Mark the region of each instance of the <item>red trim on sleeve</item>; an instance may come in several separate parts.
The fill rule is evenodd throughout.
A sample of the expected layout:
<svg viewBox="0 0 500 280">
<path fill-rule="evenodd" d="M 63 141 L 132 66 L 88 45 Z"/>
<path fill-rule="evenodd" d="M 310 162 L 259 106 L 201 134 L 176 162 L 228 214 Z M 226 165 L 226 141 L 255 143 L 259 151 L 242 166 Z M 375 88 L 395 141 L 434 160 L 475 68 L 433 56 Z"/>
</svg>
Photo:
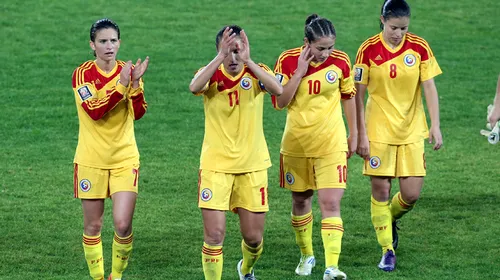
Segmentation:
<svg viewBox="0 0 500 280">
<path fill-rule="evenodd" d="M 134 119 L 137 120 L 138 120 L 143 117 L 147 110 L 147 104 L 144 98 L 144 94 L 141 90 L 141 92 L 131 97 L 132 101 L 133 108 L 134 114 Z"/>
<path fill-rule="evenodd" d="M 87 113 L 93 120 L 98 120 L 102 118 L 105 114 L 111 110 L 123 99 L 123 95 L 114 88 L 111 93 L 106 96 L 105 98 L 99 99 L 86 100 L 81 104 L 83 108 Z"/>
</svg>

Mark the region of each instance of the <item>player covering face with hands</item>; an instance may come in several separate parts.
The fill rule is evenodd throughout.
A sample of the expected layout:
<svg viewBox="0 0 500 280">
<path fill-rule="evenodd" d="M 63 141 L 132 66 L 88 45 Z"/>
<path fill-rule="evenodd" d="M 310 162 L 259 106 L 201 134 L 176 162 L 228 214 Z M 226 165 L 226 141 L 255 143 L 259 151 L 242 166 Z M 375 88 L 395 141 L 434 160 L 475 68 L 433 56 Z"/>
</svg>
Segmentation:
<svg viewBox="0 0 500 280">
<path fill-rule="evenodd" d="M 225 211 L 230 210 L 239 215 L 242 238 L 241 247 L 243 257 L 236 267 L 240 280 L 255 279 L 254 266 L 262 253 L 265 214 L 268 210 L 267 191 L 267 170 L 271 165 L 263 130 L 263 110 L 264 94 L 268 92 L 273 95 L 280 95 L 283 89 L 280 83 L 276 80 L 272 71 L 265 64 L 257 64 L 251 59 L 249 42 L 245 32 L 239 27 L 234 25 L 221 28 L 216 37 L 217 54 L 213 60 L 196 73 L 189 86 L 190 91 L 203 97 L 205 116 L 205 134 L 201 154 L 198 187 L 199 198 L 198 205 L 201 209 L 204 225 L 204 242 L 202 248 L 202 262 L 205 280 L 221 280 L 223 263 L 223 244 L 226 228 Z"/>
<path fill-rule="evenodd" d="M 321 211 L 321 232 L 325 256 L 325 268 L 323 279 L 347 279 L 346 274 L 339 269 L 339 259 L 344 229 L 341 216 L 340 206 L 347 180 L 347 159 L 356 151 L 357 139 L 356 114 L 354 95 L 355 90 L 351 69 L 350 59 L 347 54 L 334 48 L 337 37 L 333 24 L 327 19 L 314 14 L 306 19 L 304 30 L 304 46 L 284 51 L 277 60 L 275 68 L 276 75 L 284 85 L 283 94 L 272 99 L 276 109 L 287 108 L 287 117 L 281 147 L 280 186 L 292 191 L 292 209 L 291 218 L 297 244 L 300 249 L 301 257 L 295 271 L 299 275 L 310 275 L 316 263 L 312 243 L 312 229 L 313 225 L 312 202 L 314 191 L 317 191 L 319 204 Z M 342 106 L 345 113 L 349 130 L 348 138 L 342 115 Z"/>
<path fill-rule="evenodd" d="M 76 198 L 81 198 L 84 224 L 83 241 L 84 252 L 91 278 L 95 280 L 104 280 L 104 266 L 101 236 L 105 198 L 111 197 L 113 204 L 114 235 L 112 249 L 112 269 L 108 279 L 113 280 L 121 279 L 131 254 L 133 238 L 132 223 L 138 189 L 139 165 L 139 155 L 134 133 L 134 120 L 138 120 L 146 113 L 147 104 L 144 98 L 144 88 L 142 78 L 148 67 L 149 61 L 148 57 L 143 61 L 139 58 L 134 66 L 131 61 L 126 62 L 115 59 L 120 46 L 120 31 L 117 24 L 106 18 L 94 23 L 90 30 L 90 46 L 96 58 L 85 62 L 74 70 L 72 81 L 79 122 L 79 138 L 74 160 L 74 192 Z"/>
</svg>

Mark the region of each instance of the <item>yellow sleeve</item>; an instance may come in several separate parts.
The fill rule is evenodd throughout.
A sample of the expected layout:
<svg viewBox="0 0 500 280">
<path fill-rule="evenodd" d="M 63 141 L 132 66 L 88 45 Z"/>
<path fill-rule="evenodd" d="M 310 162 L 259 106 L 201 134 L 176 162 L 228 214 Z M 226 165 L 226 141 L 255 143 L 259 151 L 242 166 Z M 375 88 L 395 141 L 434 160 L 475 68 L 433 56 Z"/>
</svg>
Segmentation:
<svg viewBox="0 0 500 280">
<path fill-rule="evenodd" d="M 432 78 L 442 73 L 442 72 L 434 56 L 429 57 L 426 61 L 421 61 L 420 68 L 420 81 L 423 82 Z"/>
<path fill-rule="evenodd" d="M 340 86 L 341 98 L 344 99 L 350 99 L 355 96 L 356 92 L 356 90 L 354 84 L 353 73 L 351 69 L 350 63 L 346 63 L 345 69 L 343 69 L 343 74 L 342 78 L 340 82 Z"/>
<path fill-rule="evenodd" d="M 365 56 L 365 52 L 363 47 L 365 44 L 363 43 L 361 47 L 358 50 L 356 58 L 356 62 L 355 62 L 353 74 L 355 83 L 366 85 L 368 84 L 368 80 L 370 68 L 370 63 L 368 57 L 369 56 Z"/>
</svg>

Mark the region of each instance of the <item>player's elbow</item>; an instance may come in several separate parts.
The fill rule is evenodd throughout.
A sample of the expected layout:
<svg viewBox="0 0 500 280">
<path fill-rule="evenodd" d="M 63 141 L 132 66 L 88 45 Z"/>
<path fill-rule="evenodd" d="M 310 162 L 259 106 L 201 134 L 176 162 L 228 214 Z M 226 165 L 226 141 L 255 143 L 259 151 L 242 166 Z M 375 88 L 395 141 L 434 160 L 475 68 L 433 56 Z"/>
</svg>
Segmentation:
<svg viewBox="0 0 500 280">
<path fill-rule="evenodd" d="M 272 94 L 276 96 L 281 96 L 283 92 L 283 88 L 281 84 L 277 84 L 275 89 L 274 89 Z"/>
<path fill-rule="evenodd" d="M 194 94 L 195 94 L 201 91 L 202 88 L 193 81 L 192 81 L 189 86 L 189 90 Z"/>
</svg>

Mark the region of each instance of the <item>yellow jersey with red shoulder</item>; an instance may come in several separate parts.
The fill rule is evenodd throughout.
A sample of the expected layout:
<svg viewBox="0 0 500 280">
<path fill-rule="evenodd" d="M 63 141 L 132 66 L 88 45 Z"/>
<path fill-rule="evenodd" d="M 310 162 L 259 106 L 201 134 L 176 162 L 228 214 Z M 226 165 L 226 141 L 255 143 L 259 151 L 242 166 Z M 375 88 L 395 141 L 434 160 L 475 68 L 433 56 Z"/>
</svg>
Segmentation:
<svg viewBox="0 0 500 280">
<path fill-rule="evenodd" d="M 133 121 L 139 119 L 145 114 L 147 107 L 144 97 L 144 88 L 142 78 L 137 89 L 126 87 L 119 83 L 120 73 L 125 63 L 119 60 L 111 72 L 107 73 L 101 70 L 94 61 L 87 61 L 76 68 L 73 73 L 72 82 L 79 122 L 79 137 L 74 162 L 80 165 L 104 169 L 112 169 L 139 163 L 139 153 L 136 144 Z"/>
<path fill-rule="evenodd" d="M 351 71 L 350 59 L 347 54 L 341 51 L 334 50 L 328 58 L 322 63 L 311 62 L 307 71 L 301 81 L 293 98 L 287 107 L 288 111 L 281 147 L 281 154 L 297 157 L 317 157 L 340 151 L 347 151 L 347 139 L 345 126 L 342 116 L 340 100 L 352 98 L 356 92 Z M 299 57 L 303 47 L 299 47 L 283 52 L 277 60 L 274 70 L 278 79 L 284 86 L 294 73 L 297 67 Z M 273 106 L 277 108 L 276 99 L 273 95 Z"/>
<path fill-rule="evenodd" d="M 222 63 L 202 90 L 196 95 L 203 95 L 205 119 L 205 131 L 200 160 L 200 169 L 228 173 L 246 173 L 266 169 L 271 166 L 269 154 L 263 131 L 263 108 L 265 89 L 263 85 L 246 65 L 238 75 L 234 77 L 227 73 Z M 270 75 L 274 75 L 270 68 L 263 64 L 258 65 Z"/>
<path fill-rule="evenodd" d="M 442 73 L 431 49 L 424 39 L 416 35 L 409 33 L 405 35 L 400 45 L 395 49 L 391 49 L 384 41 L 381 33 L 366 40 L 358 50 L 355 66 L 355 82 L 366 85 L 369 94 L 366 107 L 365 117 L 367 133 L 369 141 L 398 145 L 418 142 L 428 137 L 428 128 L 421 95 L 421 83 Z"/>
</svg>

